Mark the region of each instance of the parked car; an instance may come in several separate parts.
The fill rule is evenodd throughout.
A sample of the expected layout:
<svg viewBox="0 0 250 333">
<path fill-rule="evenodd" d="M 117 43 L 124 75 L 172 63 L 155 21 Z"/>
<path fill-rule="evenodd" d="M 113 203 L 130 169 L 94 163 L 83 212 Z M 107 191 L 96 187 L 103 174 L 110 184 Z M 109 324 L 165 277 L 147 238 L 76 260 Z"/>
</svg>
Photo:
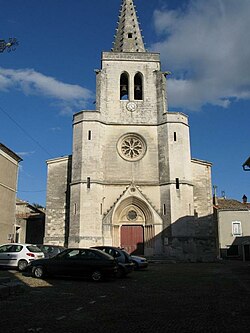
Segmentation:
<svg viewBox="0 0 250 333">
<path fill-rule="evenodd" d="M 65 250 L 66 248 L 62 246 L 54 245 L 41 244 L 37 244 L 37 248 L 38 246 L 44 254 L 45 256 L 45 258 L 49 258 L 53 257 L 58 254 Z"/>
<path fill-rule="evenodd" d="M 11 267 L 18 268 L 19 271 L 24 271 L 28 264 L 33 261 L 37 259 L 44 258 L 44 253 L 36 246 L 31 244 L 11 243 L 7 243 L 9 244 L 4 244 L 0 246 L 0 266 Z"/>
<path fill-rule="evenodd" d="M 118 278 L 124 277 L 128 274 L 132 272 L 133 272 L 134 268 L 134 264 L 133 264 L 131 256 L 124 250 L 120 248 L 116 247 L 108 246 L 96 246 L 95 248 L 100 250 L 110 255 L 116 259 L 118 264 L 118 268 L 117 275 Z"/>
<path fill-rule="evenodd" d="M 131 256 L 132 260 L 134 264 L 135 270 L 144 269 L 148 267 L 148 262 L 146 258 L 140 256 L 132 255 Z"/>
<path fill-rule="evenodd" d="M 54 257 L 45 259 L 41 259 L 31 262 L 27 267 L 26 271 L 34 277 L 38 278 L 42 278 L 45 276 L 76 276 L 81 277 L 90 278 L 94 281 L 99 281 L 104 278 L 111 277 L 115 277 L 117 270 L 117 264 L 115 259 L 111 256 L 99 250 L 95 249 L 75 248 L 67 249 L 60 253 Z"/>
</svg>

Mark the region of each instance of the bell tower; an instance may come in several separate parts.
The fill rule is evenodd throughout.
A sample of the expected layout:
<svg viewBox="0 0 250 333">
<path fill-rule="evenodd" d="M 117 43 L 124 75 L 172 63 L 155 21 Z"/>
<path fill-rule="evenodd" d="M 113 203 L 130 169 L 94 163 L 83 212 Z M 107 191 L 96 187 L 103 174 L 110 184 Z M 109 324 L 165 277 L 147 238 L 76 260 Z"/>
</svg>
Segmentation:
<svg viewBox="0 0 250 333">
<path fill-rule="evenodd" d="M 151 53 L 146 51 L 141 34 L 133 0 L 124 0 L 121 7 L 118 24 L 116 31 L 113 49 L 109 52 L 102 52 L 102 69 L 96 71 L 97 75 L 97 94 L 96 107 L 101 113 L 106 122 L 115 122 L 129 124 L 156 124 L 161 116 L 167 112 L 166 81 L 165 74 L 161 72 L 160 65 L 160 57 L 158 53 Z"/>
</svg>

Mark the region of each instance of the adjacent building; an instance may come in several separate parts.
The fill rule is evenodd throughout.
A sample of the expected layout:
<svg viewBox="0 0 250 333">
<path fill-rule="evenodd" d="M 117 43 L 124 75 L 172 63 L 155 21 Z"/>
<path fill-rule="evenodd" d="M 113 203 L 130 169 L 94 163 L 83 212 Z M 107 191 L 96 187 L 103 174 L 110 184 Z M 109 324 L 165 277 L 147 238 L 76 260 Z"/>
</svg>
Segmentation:
<svg viewBox="0 0 250 333">
<path fill-rule="evenodd" d="M 10 149 L 4 145 L 5 144 L 0 143 L 0 244 L 12 241 L 15 239 L 16 230 L 15 219 L 16 197 L 17 188 L 18 170 L 19 163 L 22 159 Z"/>
<path fill-rule="evenodd" d="M 17 199 L 16 204 L 16 229 L 15 242 L 26 243 L 39 244 L 43 243 L 45 224 L 45 208 L 37 207 L 23 200 Z"/>
<path fill-rule="evenodd" d="M 250 203 L 247 203 L 247 198 L 244 194 L 243 199 L 243 203 L 233 199 L 220 198 L 216 199 L 215 206 L 215 220 L 217 224 L 218 228 L 218 256 L 223 259 L 231 259 L 250 260 Z"/>
<path fill-rule="evenodd" d="M 78 247 L 87 247 L 101 244 L 125 247 L 130 253 L 138 253 L 150 256 L 164 256 L 169 258 L 194 261 L 213 260 L 215 256 L 215 228 L 213 224 L 213 211 L 211 181 L 211 163 L 191 157 L 188 117 L 184 113 L 172 112 L 168 109 L 166 80 L 169 73 L 162 70 L 159 53 L 148 52 L 145 48 L 138 22 L 133 0 L 123 0 L 113 48 L 110 52 L 103 52 L 101 58 L 101 68 L 96 71 L 96 110 L 82 110 L 73 116 L 73 144 L 72 155 L 53 159 L 47 161 L 48 168 L 45 242 L 55 244 Z"/>
</svg>

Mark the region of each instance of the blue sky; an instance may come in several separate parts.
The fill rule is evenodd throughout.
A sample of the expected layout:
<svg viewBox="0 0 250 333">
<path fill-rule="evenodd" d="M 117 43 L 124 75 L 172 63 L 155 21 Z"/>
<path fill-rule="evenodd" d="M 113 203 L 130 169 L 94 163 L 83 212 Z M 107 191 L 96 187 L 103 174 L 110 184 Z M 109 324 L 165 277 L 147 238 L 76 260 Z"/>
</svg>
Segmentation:
<svg viewBox="0 0 250 333">
<path fill-rule="evenodd" d="M 121 0 L 0 0 L 0 39 L 17 38 L 20 44 L 14 52 L 0 53 L 0 141 L 21 156 L 23 160 L 20 164 L 18 191 L 18 197 L 31 203 L 46 204 L 46 159 L 72 154 L 72 114 L 85 109 L 94 109 L 95 91 L 95 76 L 94 69 L 100 68 L 101 52 L 111 49 L 118 18 Z M 250 102 L 250 45 L 249 41 L 250 21 L 250 0 L 134 0 L 147 50 L 161 52 L 162 70 L 172 71 L 168 79 L 168 90 L 169 110 L 185 112 L 189 117 L 192 157 L 212 162 L 212 183 L 217 186 L 218 195 L 224 192 L 227 197 L 241 200 L 243 194 L 249 195 L 250 173 L 242 171 L 242 164 L 250 154 L 249 144 Z"/>
</svg>

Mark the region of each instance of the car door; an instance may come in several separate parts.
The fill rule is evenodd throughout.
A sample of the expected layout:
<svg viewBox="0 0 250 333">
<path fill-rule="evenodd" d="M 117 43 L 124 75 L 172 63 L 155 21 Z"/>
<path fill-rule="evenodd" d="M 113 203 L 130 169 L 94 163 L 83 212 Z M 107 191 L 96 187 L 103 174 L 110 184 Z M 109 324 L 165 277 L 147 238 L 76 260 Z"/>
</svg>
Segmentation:
<svg viewBox="0 0 250 333">
<path fill-rule="evenodd" d="M 86 249 L 81 249 L 80 251 L 79 249 L 79 254 L 71 257 L 71 267 L 72 275 L 82 277 L 88 277 L 95 270 L 96 266 L 98 266 L 97 262 L 99 262 L 99 258 L 93 251 Z"/>
<path fill-rule="evenodd" d="M 75 261 L 81 250 L 77 249 L 71 249 L 59 254 L 55 257 L 47 259 L 47 266 L 48 272 L 55 275 L 59 275 L 70 276 L 74 275 L 75 266 Z"/>
<path fill-rule="evenodd" d="M 17 266 L 18 259 L 18 255 L 20 251 L 20 245 L 7 244 L 0 247 L 0 264 L 6 266 Z"/>
<path fill-rule="evenodd" d="M 7 245 L 2 245 L 0 248 L 0 265 L 6 265 L 6 264 L 8 257 L 7 255 L 8 247 Z"/>
</svg>

